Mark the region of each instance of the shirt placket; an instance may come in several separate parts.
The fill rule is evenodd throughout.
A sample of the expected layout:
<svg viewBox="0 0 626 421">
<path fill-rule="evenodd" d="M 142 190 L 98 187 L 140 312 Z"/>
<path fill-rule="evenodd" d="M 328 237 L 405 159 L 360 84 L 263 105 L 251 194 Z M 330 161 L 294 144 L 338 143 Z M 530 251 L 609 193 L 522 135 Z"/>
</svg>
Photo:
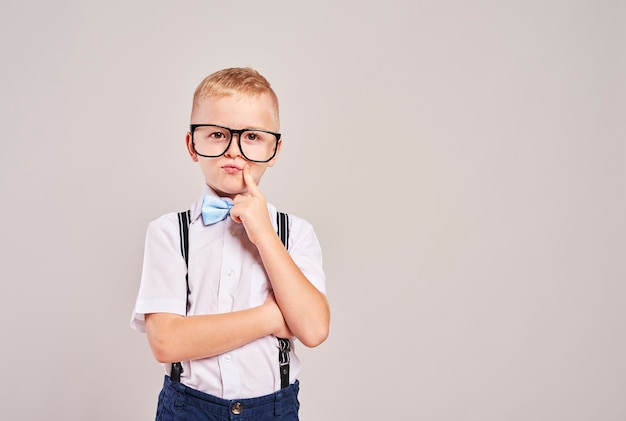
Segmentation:
<svg viewBox="0 0 626 421">
<path fill-rule="evenodd" d="M 242 259 L 242 252 L 239 240 L 233 233 L 235 227 L 231 226 L 235 223 L 229 217 L 223 224 L 225 228 L 223 249 L 218 294 L 218 313 L 226 313 L 233 312 L 234 302 L 237 298 L 237 293 L 239 281 L 241 275 Z M 220 370 L 222 378 L 223 392 L 224 397 L 231 396 L 238 396 L 241 390 L 240 377 L 240 366 L 237 359 L 237 350 L 232 350 L 218 357 Z"/>
</svg>

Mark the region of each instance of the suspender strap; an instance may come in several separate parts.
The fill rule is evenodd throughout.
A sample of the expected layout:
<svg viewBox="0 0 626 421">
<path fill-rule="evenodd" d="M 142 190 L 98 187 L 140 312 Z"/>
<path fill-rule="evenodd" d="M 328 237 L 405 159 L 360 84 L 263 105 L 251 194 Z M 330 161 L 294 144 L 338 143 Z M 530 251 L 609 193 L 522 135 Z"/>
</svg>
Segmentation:
<svg viewBox="0 0 626 421">
<path fill-rule="evenodd" d="M 184 258 L 186 266 L 188 266 L 189 233 L 190 215 L 190 210 L 184 212 L 180 212 L 178 215 L 180 235 L 180 243 L 181 253 Z M 188 274 L 186 274 L 187 294 L 189 294 L 189 289 Z"/>
<path fill-rule="evenodd" d="M 290 354 L 291 344 L 289 339 L 283 338 L 277 338 L 278 342 L 279 354 L 279 364 L 281 383 L 281 389 L 289 386 L 290 374 Z"/>
<path fill-rule="evenodd" d="M 281 389 L 289 386 L 290 374 L 290 359 L 291 341 L 287 338 L 278 338 L 279 357 L 278 355 L 281 384 Z M 289 221 L 287 213 L 278 212 L 277 217 L 277 224 L 278 228 L 277 232 L 285 248 L 288 249 L 289 231 Z"/>
<path fill-rule="evenodd" d="M 188 266 L 189 235 L 190 210 L 178 213 L 178 217 L 180 237 L 180 245 L 181 253 L 185 261 L 186 266 Z M 173 382 L 180 382 L 180 377 L 183 370 L 181 362 L 172 363 L 170 377 Z M 187 304 L 188 306 L 189 287 L 188 274 L 186 274 L 187 298 Z M 188 310 L 186 306 L 186 314 Z"/>
<path fill-rule="evenodd" d="M 278 358 L 281 383 L 281 388 L 285 388 L 289 386 L 290 374 L 290 362 L 291 340 L 287 338 L 277 338 L 279 354 Z M 185 260 L 186 265 L 188 265 L 190 211 L 178 213 L 181 253 Z M 289 221 L 288 214 L 281 212 L 277 212 L 277 224 L 278 228 L 277 233 L 286 249 L 288 249 L 289 233 Z M 184 371 L 181 362 L 172 363 L 170 377 L 172 382 L 180 382 L 181 373 Z M 189 285 L 188 274 L 186 274 L 187 294 L 187 307 L 189 303 L 188 298 L 190 290 Z"/>
<path fill-rule="evenodd" d="M 277 224 L 278 228 L 277 232 L 282 242 L 286 249 L 289 247 L 288 243 L 289 237 L 289 221 L 288 214 L 281 212 L 277 212 Z"/>
</svg>

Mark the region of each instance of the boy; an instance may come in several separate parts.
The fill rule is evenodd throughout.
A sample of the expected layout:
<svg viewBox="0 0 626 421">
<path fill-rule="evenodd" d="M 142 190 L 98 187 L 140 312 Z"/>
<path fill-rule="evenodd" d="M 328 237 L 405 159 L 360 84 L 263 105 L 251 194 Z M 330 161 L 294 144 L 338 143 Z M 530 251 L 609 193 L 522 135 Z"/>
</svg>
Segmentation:
<svg viewBox="0 0 626 421">
<path fill-rule="evenodd" d="M 194 93 L 190 130 L 186 135 L 186 146 L 191 159 L 199 164 L 205 183 L 200 199 L 191 206 L 188 225 L 180 222 L 177 213 L 167 214 L 150 223 L 147 231 L 141 284 L 131 322 L 133 328 L 146 333 L 154 357 L 166 366 L 166 374 L 157 409 L 157 420 L 220 420 L 243 419 L 266 420 L 298 420 L 298 395 L 300 362 L 290 346 L 294 337 L 308 347 L 315 347 L 327 338 L 329 326 L 329 309 L 325 294 L 325 278 L 321 263 L 321 250 L 311 225 L 303 219 L 289 215 L 288 243 L 284 245 L 277 234 L 277 209 L 266 201 L 258 186 L 265 169 L 274 165 L 282 147 L 277 96 L 265 78 L 250 67 L 219 70 L 203 80 Z M 181 230 L 188 226 L 188 263 L 181 252 Z M 288 363 L 289 370 L 284 370 L 279 359 Z"/>
</svg>

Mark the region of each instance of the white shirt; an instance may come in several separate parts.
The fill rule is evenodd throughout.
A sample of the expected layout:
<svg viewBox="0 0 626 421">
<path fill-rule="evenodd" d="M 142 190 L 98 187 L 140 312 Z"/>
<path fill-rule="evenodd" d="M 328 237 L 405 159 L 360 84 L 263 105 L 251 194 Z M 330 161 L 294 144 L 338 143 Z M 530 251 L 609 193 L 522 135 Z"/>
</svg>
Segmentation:
<svg viewBox="0 0 626 421">
<path fill-rule="evenodd" d="M 188 315 L 225 313 L 259 306 L 265 302 L 271 286 L 255 245 L 249 241 L 243 225 L 235 223 L 230 217 L 213 225 L 204 226 L 201 216 L 202 199 L 206 195 L 216 194 L 206 185 L 201 196 L 191 207 L 191 223 L 189 229 L 189 254 L 188 273 L 190 293 Z M 273 336 L 266 336 L 227 353 L 210 358 L 182 362 L 183 368 L 181 382 L 190 387 L 226 399 L 258 397 L 280 390 L 277 339 Z M 145 333 L 145 314 L 163 312 L 186 315 L 187 294 L 185 276 L 187 269 L 181 253 L 177 213 L 169 213 L 151 222 L 148 226 L 140 288 L 131 320 L 131 327 Z M 289 223 L 289 253 L 302 272 L 317 289 L 325 294 L 325 277 L 322 267 L 321 247 L 310 223 L 290 214 Z M 292 346 L 290 369 L 290 383 L 294 382 L 302 366 Z M 268 204 L 268 211 L 275 230 L 277 229 L 275 206 Z M 168 374 L 172 364 L 164 364 L 165 369 Z"/>
</svg>

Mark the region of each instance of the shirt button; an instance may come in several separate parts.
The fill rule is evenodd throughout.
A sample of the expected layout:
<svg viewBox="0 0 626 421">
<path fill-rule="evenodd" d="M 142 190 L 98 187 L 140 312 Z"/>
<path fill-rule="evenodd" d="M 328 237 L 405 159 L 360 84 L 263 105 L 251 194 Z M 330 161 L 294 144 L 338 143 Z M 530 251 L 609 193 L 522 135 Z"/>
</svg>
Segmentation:
<svg viewBox="0 0 626 421">
<path fill-rule="evenodd" d="M 230 362 L 232 358 L 231 355 L 225 355 L 224 357 L 224 361 L 226 362 Z"/>
<path fill-rule="evenodd" d="M 232 277 L 235 273 L 232 269 L 227 272 L 227 276 Z"/>
<path fill-rule="evenodd" d="M 231 407 L 231 412 L 236 415 L 242 414 L 241 413 L 243 409 L 243 405 L 239 402 L 235 402 Z"/>
</svg>

